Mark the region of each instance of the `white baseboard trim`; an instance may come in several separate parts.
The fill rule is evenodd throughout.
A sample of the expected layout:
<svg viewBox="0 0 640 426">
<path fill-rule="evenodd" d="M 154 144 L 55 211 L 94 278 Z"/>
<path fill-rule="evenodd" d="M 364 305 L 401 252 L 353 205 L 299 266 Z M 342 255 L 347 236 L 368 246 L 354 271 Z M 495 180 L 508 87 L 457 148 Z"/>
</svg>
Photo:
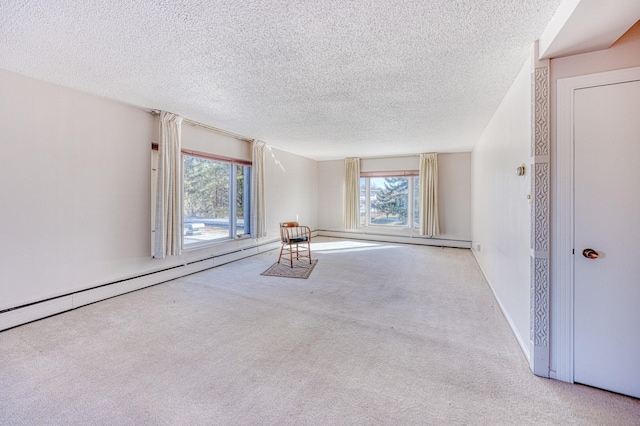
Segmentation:
<svg viewBox="0 0 640 426">
<path fill-rule="evenodd" d="M 362 240 L 411 244 L 443 247 L 462 248 L 471 249 L 471 241 L 446 239 L 422 237 L 418 236 L 404 236 L 385 234 L 342 231 L 318 230 L 318 235 L 321 236 Z"/>
<path fill-rule="evenodd" d="M 280 242 L 276 241 L 235 251 L 164 270 L 112 283 L 39 302 L 20 307 L 0 313 L 0 331 L 18 326 L 103 300 L 155 285 L 208 269 L 258 254 L 280 248 Z"/>
<path fill-rule="evenodd" d="M 529 346 L 525 343 L 529 340 L 524 340 L 516 328 L 515 324 L 496 293 L 494 288 L 491 282 L 488 278 L 482 266 L 481 262 L 477 258 L 475 250 L 471 250 L 472 253 L 484 277 L 487 282 L 498 305 L 514 335 L 531 369 L 532 367 L 531 356 Z"/>
<path fill-rule="evenodd" d="M 69 295 L 31 305 L 21 308 L 5 312 L 0 315 L 0 331 L 30 322 L 42 318 L 73 309 L 73 303 L 72 296 Z"/>
</svg>

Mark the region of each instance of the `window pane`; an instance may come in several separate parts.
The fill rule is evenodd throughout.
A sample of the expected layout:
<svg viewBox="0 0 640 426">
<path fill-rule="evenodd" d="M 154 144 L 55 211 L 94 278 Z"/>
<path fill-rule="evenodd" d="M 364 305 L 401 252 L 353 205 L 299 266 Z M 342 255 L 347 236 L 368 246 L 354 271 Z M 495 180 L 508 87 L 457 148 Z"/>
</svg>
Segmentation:
<svg viewBox="0 0 640 426">
<path fill-rule="evenodd" d="M 248 200 L 249 192 L 249 182 L 250 178 L 249 173 L 250 168 L 247 166 L 236 165 L 236 192 L 235 196 L 236 208 L 236 235 L 240 236 L 241 235 L 250 233 L 249 224 L 249 198 Z"/>
<path fill-rule="evenodd" d="M 229 238 L 229 192 L 230 164 L 196 157 L 183 156 L 183 166 L 184 186 L 183 195 L 184 217 L 184 245 L 222 238 Z"/>
<path fill-rule="evenodd" d="M 366 178 L 360 178 L 360 212 L 359 210 L 360 218 L 360 226 L 366 226 L 366 210 L 367 206 L 366 199 Z"/>
<path fill-rule="evenodd" d="M 370 191 L 371 205 L 371 225 L 402 226 L 407 226 L 408 212 L 408 189 L 409 179 L 405 177 L 389 177 L 387 178 L 371 178 L 370 183 L 371 187 Z"/>
<path fill-rule="evenodd" d="M 419 178 L 414 176 L 413 181 L 413 186 L 414 190 L 413 192 L 414 196 L 413 211 L 413 226 L 419 229 L 420 225 L 420 191 Z"/>
</svg>

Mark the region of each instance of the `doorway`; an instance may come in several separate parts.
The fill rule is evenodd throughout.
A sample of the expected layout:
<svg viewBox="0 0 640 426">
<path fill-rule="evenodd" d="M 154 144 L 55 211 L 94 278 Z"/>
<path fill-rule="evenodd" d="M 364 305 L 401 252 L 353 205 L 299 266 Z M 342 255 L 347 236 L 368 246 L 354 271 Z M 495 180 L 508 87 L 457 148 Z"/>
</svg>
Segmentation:
<svg viewBox="0 0 640 426">
<path fill-rule="evenodd" d="M 554 258 L 565 279 L 556 276 L 560 304 L 556 305 L 559 320 L 557 331 L 565 336 L 558 352 L 558 379 L 581 383 L 640 398 L 640 307 L 640 261 L 635 259 L 640 233 L 640 223 L 637 219 L 640 205 L 640 72 L 639 68 L 579 77 L 558 81 L 558 187 L 567 190 L 565 204 L 558 207 L 558 222 L 568 218 L 563 229 L 558 230 L 558 238 L 568 240 L 572 253 L 559 253 Z M 570 169 L 563 182 L 560 170 L 564 166 Z"/>
</svg>

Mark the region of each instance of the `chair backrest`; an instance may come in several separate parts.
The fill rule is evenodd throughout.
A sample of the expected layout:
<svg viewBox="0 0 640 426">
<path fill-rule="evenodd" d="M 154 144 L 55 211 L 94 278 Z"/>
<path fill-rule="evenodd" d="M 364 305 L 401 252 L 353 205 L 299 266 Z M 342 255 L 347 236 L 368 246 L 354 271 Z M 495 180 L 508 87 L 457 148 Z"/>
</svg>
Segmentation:
<svg viewBox="0 0 640 426">
<path fill-rule="evenodd" d="M 290 222 L 286 222 L 280 223 L 280 226 L 283 227 L 294 227 L 299 226 L 298 222 L 294 221 Z"/>
<path fill-rule="evenodd" d="M 286 228 L 295 227 L 299 227 L 298 222 L 293 221 L 291 222 L 286 222 L 280 223 L 280 228 L 281 240 L 283 241 L 287 241 L 288 239 L 288 235 L 286 229 Z"/>
</svg>

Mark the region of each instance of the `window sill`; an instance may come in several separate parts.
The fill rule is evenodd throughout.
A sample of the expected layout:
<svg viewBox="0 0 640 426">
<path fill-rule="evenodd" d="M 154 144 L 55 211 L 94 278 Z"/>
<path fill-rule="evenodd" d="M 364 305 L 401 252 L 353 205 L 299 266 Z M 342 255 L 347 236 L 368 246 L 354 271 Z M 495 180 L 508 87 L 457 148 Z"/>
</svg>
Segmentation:
<svg viewBox="0 0 640 426">
<path fill-rule="evenodd" d="M 245 240 L 251 239 L 250 234 L 244 234 L 235 238 L 228 238 L 230 237 L 209 240 L 198 242 L 192 243 L 186 246 L 183 246 L 183 252 L 190 252 L 208 248 L 223 246 L 228 244 Z"/>
<path fill-rule="evenodd" d="M 390 231 L 394 230 L 401 231 L 406 231 L 419 232 L 419 228 L 416 227 L 402 226 L 376 225 L 368 225 L 366 226 L 362 226 L 358 229 L 364 232 L 368 230 L 381 230 Z"/>
</svg>

